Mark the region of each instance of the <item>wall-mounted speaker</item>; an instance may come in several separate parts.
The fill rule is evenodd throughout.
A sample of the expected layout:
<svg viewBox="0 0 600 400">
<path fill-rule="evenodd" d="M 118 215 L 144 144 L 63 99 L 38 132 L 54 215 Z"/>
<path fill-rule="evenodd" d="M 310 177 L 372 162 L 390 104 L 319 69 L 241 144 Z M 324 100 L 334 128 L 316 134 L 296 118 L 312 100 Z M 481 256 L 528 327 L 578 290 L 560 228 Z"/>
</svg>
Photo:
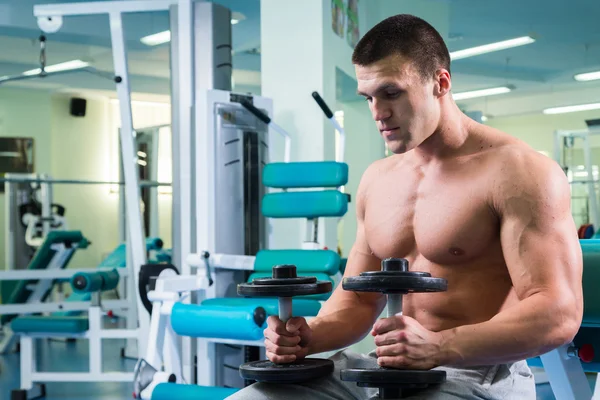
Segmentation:
<svg viewBox="0 0 600 400">
<path fill-rule="evenodd" d="M 72 116 L 79 117 L 84 117 L 86 113 L 86 105 L 87 101 L 84 99 L 80 98 L 71 98 L 70 101 L 70 113 Z"/>
</svg>

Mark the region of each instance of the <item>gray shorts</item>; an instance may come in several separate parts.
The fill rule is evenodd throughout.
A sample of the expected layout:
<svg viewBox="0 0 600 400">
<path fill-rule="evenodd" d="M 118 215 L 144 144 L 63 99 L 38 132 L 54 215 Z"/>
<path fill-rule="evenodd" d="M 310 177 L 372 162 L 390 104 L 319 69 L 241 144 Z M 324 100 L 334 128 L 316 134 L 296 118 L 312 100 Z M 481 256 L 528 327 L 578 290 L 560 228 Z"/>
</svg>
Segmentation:
<svg viewBox="0 0 600 400">
<path fill-rule="evenodd" d="M 516 363 L 463 368 L 438 367 L 437 370 L 443 370 L 447 372 L 447 379 L 443 384 L 420 391 L 413 395 L 404 398 L 413 400 L 426 399 L 451 399 L 536 400 L 534 376 L 524 360 Z M 302 400 L 346 400 L 350 399 L 369 400 L 378 398 L 378 389 L 358 387 L 355 383 L 340 381 L 340 370 L 347 368 L 377 368 L 377 363 L 375 354 L 364 355 L 345 350 L 337 353 L 331 357 L 335 365 L 335 371 L 328 377 L 301 384 L 284 384 L 256 383 L 243 389 L 226 399 L 231 400 L 271 400 L 280 399 L 291 400 L 295 399 Z"/>
</svg>

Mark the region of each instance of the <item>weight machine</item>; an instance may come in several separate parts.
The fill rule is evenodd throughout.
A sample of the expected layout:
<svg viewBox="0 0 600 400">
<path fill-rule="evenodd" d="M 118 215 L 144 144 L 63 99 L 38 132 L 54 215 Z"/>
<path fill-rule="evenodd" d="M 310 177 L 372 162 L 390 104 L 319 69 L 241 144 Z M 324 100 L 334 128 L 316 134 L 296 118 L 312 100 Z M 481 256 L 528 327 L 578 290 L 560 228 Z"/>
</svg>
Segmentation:
<svg viewBox="0 0 600 400">
<path fill-rule="evenodd" d="M 53 203 L 52 186 L 47 182 L 40 183 L 32 182 L 38 179 L 48 180 L 49 176 L 45 174 L 30 174 L 8 173 L 5 177 L 5 268 L 18 270 L 26 268 L 37 249 L 51 230 L 66 229 L 65 210 L 63 206 Z"/>
<path fill-rule="evenodd" d="M 563 169 L 567 175 L 571 187 L 573 216 L 576 220 L 577 225 L 589 223 L 596 229 L 600 229 L 600 214 L 598 202 L 598 190 L 597 186 L 598 178 L 598 171 L 594 167 L 591 142 L 594 136 L 600 134 L 600 128 L 591 126 L 588 130 L 574 130 L 570 131 L 558 130 L 554 132 L 554 148 L 553 155 L 554 159 Z M 581 142 L 581 148 L 583 155 L 583 160 L 573 160 L 573 154 L 576 148 L 577 142 Z M 579 208 L 586 210 L 582 213 L 575 210 L 576 205 L 581 203 L 583 199 L 583 205 Z"/>
</svg>

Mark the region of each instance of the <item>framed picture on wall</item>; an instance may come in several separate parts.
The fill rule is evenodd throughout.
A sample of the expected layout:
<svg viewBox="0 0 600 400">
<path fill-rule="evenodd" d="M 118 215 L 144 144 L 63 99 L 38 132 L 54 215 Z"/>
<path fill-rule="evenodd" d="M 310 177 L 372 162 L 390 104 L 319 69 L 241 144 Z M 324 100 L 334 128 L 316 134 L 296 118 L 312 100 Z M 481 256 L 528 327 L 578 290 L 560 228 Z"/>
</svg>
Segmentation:
<svg viewBox="0 0 600 400">
<path fill-rule="evenodd" d="M 0 138 L 0 177 L 3 178 L 6 173 L 30 173 L 34 172 L 34 139 L 30 138 L 14 137 L 8 138 Z M 4 193 L 5 189 L 4 182 L 0 182 L 0 193 Z"/>
</svg>

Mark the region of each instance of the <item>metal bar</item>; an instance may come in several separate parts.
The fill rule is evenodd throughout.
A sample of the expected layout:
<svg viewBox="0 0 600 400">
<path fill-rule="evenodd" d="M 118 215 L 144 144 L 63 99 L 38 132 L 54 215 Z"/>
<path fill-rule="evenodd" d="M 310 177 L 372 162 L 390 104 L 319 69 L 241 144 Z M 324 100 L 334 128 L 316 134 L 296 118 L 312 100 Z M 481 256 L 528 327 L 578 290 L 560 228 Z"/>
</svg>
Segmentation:
<svg viewBox="0 0 600 400">
<path fill-rule="evenodd" d="M 115 268 L 91 268 L 87 269 L 59 269 L 47 270 L 49 269 L 41 270 L 26 270 L 0 271 L 0 281 L 11 280 L 30 280 L 53 279 L 66 279 L 71 277 L 78 273 L 85 273 L 107 271 L 111 271 Z M 124 269 L 117 269 L 121 278 L 130 274 Z"/>
<path fill-rule="evenodd" d="M 212 269 L 216 269 L 243 270 L 251 271 L 254 270 L 254 265 L 256 258 L 255 256 L 235 255 L 217 253 L 211 255 L 208 261 Z M 189 254 L 186 258 L 187 263 L 193 268 L 205 268 L 206 266 L 204 256 L 197 254 Z"/>
<path fill-rule="evenodd" d="M 42 224 L 43 228 L 42 233 L 42 237 L 46 237 L 50 231 L 50 222 L 52 215 L 51 205 L 53 201 L 53 196 L 52 187 L 47 183 L 43 183 L 45 184 L 40 185 L 42 208 Z M 43 178 L 48 178 L 44 173 Z"/>
<path fill-rule="evenodd" d="M 88 312 L 88 320 L 89 326 L 88 330 L 89 358 L 89 372 L 93 374 L 98 374 L 102 372 L 102 341 L 99 335 L 102 328 L 102 323 L 101 319 L 100 308 L 92 306 Z"/>
<path fill-rule="evenodd" d="M 103 181 L 85 180 L 51 179 L 21 178 L 12 178 L 0 178 L 0 182 L 11 183 L 38 183 L 61 184 L 79 184 L 108 185 L 125 185 L 125 181 Z M 171 186 L 171 183 L 167 182 L 161 182 L 153 181 L 143 180 L 139 182 L 139 186 L 144 187 L 167 186 Z"/>
<path fill-rule="evenodd" d="M 21 315 L 36 313 L 71 311 L 86 311 L 91 307 L 92 303 L 89 301 L 83 301 L 79 302 L 74 301 L 70 302 L 42 303 L 9 304 L 0 305 L 0 315 L 8 315 L 12 314 Z M 109 309 L 113 310 L 120 309 L 126 309 L 130 307 L 130 304 L 125 300 L 105 300 L 102 303 L 104 309 Z"/>
<path fill-rule="evenodd" d="M 578 357 L 571 357 L 567 354 L 569 345 L 565 345 L 540 356 L 545 371 L 548 377 L 553 392 L 557 399 L 572 400 L 592 399 L 592 392 L 583 369 L 581 361 Z"/>
<path fill-rule="evenodd" d="M 114 76 L 110 72 L 106 72 L 98 70 L 92 67 L 81 67 L 59 71 L 47 72 L 36 74 L 28 74 L 26 75 L 22 74 L 4 77 L 0 78 L 0 84 L 15 81 L 25 80 L 32 79 L 40 79 L 47 78 L 52 76 L 61 75 L 78 72 L 87 72 L 108 79 L 113 80 Z"/>
<path fill-rule="evenodd" d="M 346 135 L 344 129 L 340 126 L 338 122 L 335 118 L 335 116 L 334 116 L 330 118 L 330 120 L 334 127 L 339 133 L 340 137 L 339 146 L 339 152 L 338 157 L 335 161 L 342 163 L 344 162 L 345 144 Z"/>
<path fill-rule="evenodd" d="M 32 381 L 35 382 L 127 382 L 131 383 L 134 377 L 134 373 L 120 372 L 108 372 L 98 374 L 86 373 L 65 372 L 61 373 L 57 372 L 40 372 L 32 374 Z"/>
<path fill-rule="evenodd" d="M 402 303 L 403 297 L 402 299 L 403 294 L 388 294 L 387 297 L 387 304 L 388 308 L 387 313 L 388 311 L 388 317 L 392 317 L 394 316 L 402 313 Z"/>
<path fill-rule="evenodd" d="M 193 24 L 194 9 L 192 0 L 179 0 L 177 4 L 176 23 L 176 54 L 175 68 L 179 85 L 174 93 L 177 98 L 176 102 L 177 106 L 174 116 L 177 120 L 177 131 L 178 157 L 174 162 L 178 163 L 178 177 L 179 187 L 178 195 L 179 203 L 178 220 L 180 244 L 177 257 L 181 264 L 182 275 L 191 275 L 191 269 L 185 258 L 189 254 L 193 252 L 196 246 L 194 224 L 195 207 L 192 203 L 192 198 L 196 199 L 196 193 L 192 192 L 195 185 L 192 181 L 197 170 L 193 166 L 193 158 L 201 155 L 195 155 L 194 142 L 192 138 L 193 127 L 195 74 L 193 72 L 193 55 L 194 49 Z M 193 382 L 194 358 L 194 348 L 191 338 L 182 338 L 182 360 L 183 377 L 186 382 Z M 190 299 L 183 299 L 183 303 L 189 303 Z M 201 224 L 207 223 L 205 221 L 197 220 Z M 171 28 L 172 34 L 175 29 Z"/>
<path fill-rule="evenodd" d="M 6 233 L 5 242 L 5 261 L 6 263 L 5 268 L 12 269 L 17 268 L 15 249 L 17 224 L 14 217 L 16 208 L 15 204 L 17 188 L 9 181 L 5 186 L 5 220 L 6 228 L 5 235 Z"/>
<path fill-rule="evenodd" d="M 177 0 L 156 0 L 148 1 L 142 0 L 140 1 L 116 1 L 76 3 L 46 4 L 48 5 L 35 5 L 33 12 L 35 17 L 47 17 L 77 15 L 88 15 L 114 13 L 145 12 L 168 10 L 169 6 L 177 3 Z"/>
<path fill-rule="evenodd" d="M 125 40 L 122 23 L 122 16 L 120 12 L 112 11 L 109 16 L 114 68 L 117 83 L 116 87 L 119 100 L 121 119 L 120 141 L 121 145 L 123 173 L 125 184 L 125 200 L 127 219 L 127 229 L 132 259 L 133 286 L 137 288 L 139 279 L 138 273 L 142 265 L 147 264 L 143 221 L 140 207 L 141 199 L 140 187 L 138 181 L 137 154 L 134 137 L 135 133 L 133 127 L 129 78 L 126 55 Z M 140 296 L 135 296 L 137 305 L 137 319 L 139 328 L 138 343 L 138 353 L 145 350 L 149 325 L 149 317 L 145 311 Z M 130 2 L 115 2 L 114 7 L 127 4 Z M 143 2 L 151 11 L 153 2 Z M 166 6 L 171 3 L 161 3 Z M 134 296 L 133 292 L 127 295 Z M 117 10 L 114 8 L 109 8 L 109 10 Z"/>
<path fill-rule="evenodd" d="M 164 282 L 163 291 L 168 292 L 176 292 L 176 293 L 193 291 L 202 290 L 208 288 L 208 279 L 204 276 L 177 276 L 173 277 L 165 278 Z"/>
<path fill-rule="evenodd" d="M 272 128 L 283 137 L 285 142 L 284 153 L 284 162 L 287 163 L 291 161 L 291 138 L 290 134 L 278 125 L 272 121 L 271 121 L 269 125 Z"/>
<path fill-rule="evenodd" d="M 288 320 L 292 318 L 292 298 L 290 297 L 279 297 L 278 302 L 279 306 L 278 311 L 279 318 L 282 322 L 286 323 Z"/>
</svg>

